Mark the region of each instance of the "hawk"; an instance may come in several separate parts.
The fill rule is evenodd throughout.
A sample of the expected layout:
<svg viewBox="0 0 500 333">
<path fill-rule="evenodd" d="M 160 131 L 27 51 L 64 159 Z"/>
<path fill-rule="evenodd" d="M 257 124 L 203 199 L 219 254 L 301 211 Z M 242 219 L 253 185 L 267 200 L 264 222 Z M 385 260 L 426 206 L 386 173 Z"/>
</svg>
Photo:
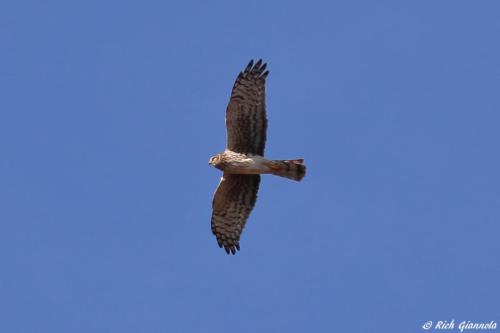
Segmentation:
<svg viewBox="0 0 500 333">
<path fill-rule="evenodd" d="M 233 87 L 230 100 L 226 110 L 227 148 L 224 151 L 210 158 L 209 164 L 223 171 L 223 175 L 215 192 L 212 205 L 211 229 L 217 240 L 219 246 L 224 248 L 228 254 L 234 254 L 240 249 L 239 240 L 247 219 L 255 204 L 260 182 L 260 174 L 271 174 L 299 181 L 305 176 L 306 167 L 303 163 L 303 159 L 285 160 L 268 160 L 264 158 L 264 151 L 266 139 L 267 122 L 265 106 L 265 82 L 269 72 L 265 70 L 267 66 L 261 59 L 254 63 L 252 59 L 244 70 L 238 76 Z"/>
</svg>

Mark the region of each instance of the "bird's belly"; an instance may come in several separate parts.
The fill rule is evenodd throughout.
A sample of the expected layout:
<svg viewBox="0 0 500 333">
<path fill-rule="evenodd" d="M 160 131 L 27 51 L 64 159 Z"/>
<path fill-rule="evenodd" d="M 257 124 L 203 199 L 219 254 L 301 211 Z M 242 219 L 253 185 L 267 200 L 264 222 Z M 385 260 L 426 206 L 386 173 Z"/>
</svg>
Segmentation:
<svg viewBox="0 0 500 333">
<path fill-rule="evenodd" d="M 232 163 L 228 163 L 224 169 L 225 172 L 236 174 L 260 174 L 269 173 L 270 171 L 269 167 L 264 163 L 266 161 L 262 158 L 250 158 L 240 161 L 233 161 Z"/>
</svg>

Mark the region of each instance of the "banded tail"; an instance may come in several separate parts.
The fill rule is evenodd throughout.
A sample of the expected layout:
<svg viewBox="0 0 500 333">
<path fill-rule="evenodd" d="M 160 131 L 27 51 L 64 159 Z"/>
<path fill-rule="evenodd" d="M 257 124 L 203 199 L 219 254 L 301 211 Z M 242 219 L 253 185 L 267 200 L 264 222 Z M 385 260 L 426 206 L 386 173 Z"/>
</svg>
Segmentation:
<svg viewBox="0 0 500 333">
<path fill-rule="evenodd" d="M 297 159 L 293 160 L 276 160 L 270 161 L 271 163 L 272 174 L 283 177 L 298 181 L 301 181 L 305 175 L 306 171 L 306 166 L 303 164 L 304 160 L 302 159 Z"/>
</svg>

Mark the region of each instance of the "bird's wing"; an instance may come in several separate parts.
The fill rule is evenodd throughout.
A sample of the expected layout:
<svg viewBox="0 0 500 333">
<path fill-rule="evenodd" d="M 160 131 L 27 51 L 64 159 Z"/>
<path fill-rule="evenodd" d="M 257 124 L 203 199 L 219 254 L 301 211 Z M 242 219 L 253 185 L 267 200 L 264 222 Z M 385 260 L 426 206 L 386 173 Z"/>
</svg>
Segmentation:
<svg viewBox="0 0 500 333">
<path fill-rule="evenodd" d="M 259 187 L 260 179 L 260 175 L 245 175 L 229 174 L 225 173 L 222 177 L 213 199 L 213 209 L 211 221 L 211 228 L 217 239 L 219 246 L 224 248 L 228 254 L 235 254 L 236 250 L 240 250 L 239 240 L 247 219 L 255 204 Z"/>
<path fill-rule="evenodd" d="M 269 71 L 266 71 L 267 64 L 263 64 L 261 59 L 254 64 L 252 59 L 244 71 L 239 73 L 232 90 L 231 97 L 226 112 L 227 144 L 227 149 L 240 153 L 251 154 L 255 154 L 263 156 L 265 147 L 267 123 L 265 103 L 265 81 Z"/>
</svg>

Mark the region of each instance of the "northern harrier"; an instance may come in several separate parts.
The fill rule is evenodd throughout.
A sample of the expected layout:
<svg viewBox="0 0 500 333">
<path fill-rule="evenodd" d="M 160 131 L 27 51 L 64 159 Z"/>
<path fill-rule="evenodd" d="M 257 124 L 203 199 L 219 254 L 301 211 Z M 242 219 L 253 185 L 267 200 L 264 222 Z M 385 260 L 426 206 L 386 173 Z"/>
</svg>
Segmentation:
<svg viewBox="0 0 500 333">
<path fill-rule="evenodd" d="M 299 181 L 304 177 L 306 169 L 302 159 L 288 160 L 268 160 L 263 157 L 265 147 L 267 123 L 265 105 L 265 81 L 269 71 L 265 70 L 267 65 L 260 60 L 254 64 L 252 59 L 244 71 L 239 73 L 232 90 L 231 97 L 226 112 L 227 146 L 224 151 L 210 158 L 208 163 L 224 172 L 214 196 L 212 205 L 213 209 L 211 221 L 211 228 L 217 239 L 219 246 L 224 248 L 227 253 L 235 254 L 240 249 L 239 242 L 241 234 L 247 219 L 255 204 L 260 181 L 260 174 L 271 174 Z"/>
</svg>

